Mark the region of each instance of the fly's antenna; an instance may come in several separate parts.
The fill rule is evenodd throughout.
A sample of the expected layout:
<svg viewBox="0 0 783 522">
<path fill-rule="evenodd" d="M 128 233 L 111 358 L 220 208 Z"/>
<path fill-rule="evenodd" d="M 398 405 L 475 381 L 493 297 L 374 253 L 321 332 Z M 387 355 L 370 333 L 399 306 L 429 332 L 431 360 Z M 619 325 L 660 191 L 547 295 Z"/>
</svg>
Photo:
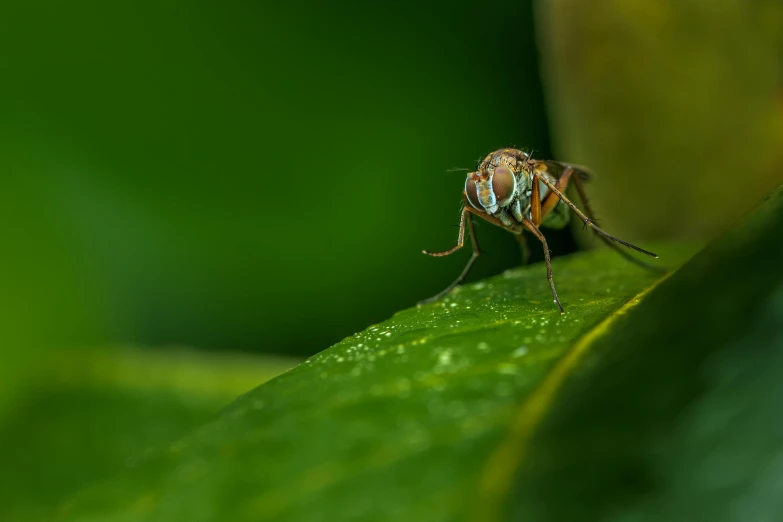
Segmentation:
<svg viewBox="0 0 783 522">
<path fill-rule="evenodd" d="M 526 159 L 525 161 L 527 168 L 532 169 L 536 162 L 533 158 L 533 154 L 535 153 L 535 150 L 531 148 L 528 152 L 522 152 L 526 155 Z"/>
</svg>

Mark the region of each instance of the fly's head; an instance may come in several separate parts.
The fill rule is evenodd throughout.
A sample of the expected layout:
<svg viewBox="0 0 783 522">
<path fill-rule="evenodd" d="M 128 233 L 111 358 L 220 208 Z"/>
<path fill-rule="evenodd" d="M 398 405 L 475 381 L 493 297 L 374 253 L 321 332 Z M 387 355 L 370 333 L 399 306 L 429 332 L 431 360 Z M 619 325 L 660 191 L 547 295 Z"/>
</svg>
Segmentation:
<svg viewBox="0 0 783 522">
<path fill-rule="evenodd" d="M 477 171 L 468 173 L 465 186 L 465 195 L 468 202 L 475 209 L 495 216 L 518 199 L 524 199 L 530 183 L 528 173 L 531 160 L 527 154 L 514 149 L 501 149 L 490 154 L 480 163 Z"/>
</svg>

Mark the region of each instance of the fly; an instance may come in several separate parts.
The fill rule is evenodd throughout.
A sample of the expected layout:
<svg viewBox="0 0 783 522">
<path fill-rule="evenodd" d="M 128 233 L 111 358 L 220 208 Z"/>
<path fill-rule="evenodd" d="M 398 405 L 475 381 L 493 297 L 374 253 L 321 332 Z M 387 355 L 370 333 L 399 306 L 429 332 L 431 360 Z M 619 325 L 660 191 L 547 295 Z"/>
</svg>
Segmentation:
<svg viewBox="0 0 783 522">
<path fill-rule="evenodd" d="M 529 154 L 517 149 L 506 148 L 490 153 L 479 165 L 477 171 L 468 173 L 463 194 L 463 205 L 457 242 L 457 246 L 442 252 L 422 251 L 427 255 L 438 257 L 449 255 L 464 247 L 465 231 L 467 227 L 473 247 L 472 256 L 458 278 L 440 293 L 420 303 L 424 304 L 436 301 L 451 291 L 465 279 L 480 252 L 472 220 L 475 215 L 512 233 L 522 242 L 524 230 L 531 233 L 542 243 L 548 279 L 554 300 L 561 313 L 565 313 L 557 294 L 553 280 L 549 248 L 540 227 L 563 228 L 569 221 L 571 211 L 602 240 L 628 260 L 654 271 L 660 270 L 641 261 L 619 248 L 618 244 L 655 258 L 657 255 L 609 234 L 598 227 L 584 191 L 583 183 L 591 177 L 583 167 L 550 160 L 535 160 Z M 584 212 L 571 202 L 564 194 L 569 183 L 574 185 L 584 208 Z"/>
</svg>

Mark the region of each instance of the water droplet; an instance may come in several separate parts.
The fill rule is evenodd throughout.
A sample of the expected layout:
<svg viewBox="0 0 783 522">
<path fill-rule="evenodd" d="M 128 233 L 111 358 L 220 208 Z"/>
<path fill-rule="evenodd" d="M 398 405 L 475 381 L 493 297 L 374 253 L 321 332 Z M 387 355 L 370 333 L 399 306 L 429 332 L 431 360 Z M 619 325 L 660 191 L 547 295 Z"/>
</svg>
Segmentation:
<svg viewBox="0 0 783 522">
<path fill-rule="evenodd" d="M 433 371 L 437 373 L 445 371 L 446 368 L 452 364 L 452 351 L 449 349 L 445 349 L 438 354 L 437 362 L 435 367 Z"/>
<path fill-rule="evenodd" d="M 528 346 L 524 345 L 518 348 L 512 352 L 512 356 L 515 357 L 521 357 L 527 354 L 528 352 Z"/>
</svg>

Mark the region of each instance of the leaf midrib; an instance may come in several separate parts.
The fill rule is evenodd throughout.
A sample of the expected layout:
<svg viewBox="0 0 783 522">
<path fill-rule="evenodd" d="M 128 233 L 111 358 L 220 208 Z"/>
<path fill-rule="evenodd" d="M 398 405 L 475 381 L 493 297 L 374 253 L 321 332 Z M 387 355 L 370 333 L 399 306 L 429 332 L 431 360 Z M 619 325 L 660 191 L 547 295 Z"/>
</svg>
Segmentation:
<svg viewBox="0 0 783 522">
<path fill-rule="evenodd" d="M 557 358 L 553 358 L 554 363 L 549 373 L 540 380 L 538 385 L 531 390 L 523 404 L 527 403 L 532 396 L 536 395 L 562 361 L 574 352 L 574 347 L 612 322 L 609 319 L 623 315 L 628 309 L 633 308 L 645 294 L 663 280 L 663 278 L 632 297 L 623 299 L 606 298 L 570 305 L 569 309 L 594 307 L 599 304 L 616 304 L 625 301 L 620 307 L 614 310 L 608 318 L 601 321 L 581 335 L 571 348 Z M 267 515 L 279 515 L 287 511 L 305 489 L 303 485 L 309 481 L 304 477 L 301 481 L 267 492 L 245 508 L 248 514 L 258 517 L 260 513 Z M 410 340 L 399 344 L 411 346 L 427 344 L 431 342 L 475 332 L 490 330 L 497 327 L 513 323 L 515 319 L 507 319 L 481 325 L 455 328 L 443 333 Z M 475 365 L 439 376 L 439 379 L 455 380 L 493 373 L 496 369 L 496 363 Z M 371 458 L 374 464 L 355 469 L 360 472 L 381 468 L 403 461 L 416 455 L 422 450 L 399 451 L 383 459 Z M 335 462 L 324 462 L 315 470 L 310 471 L 326 474 L 324 470 L 341 468 L 340 473 L 332 473 L 334 480 L 323 482 L 318 488 L 307 490 L 311 493 L 326 490 L 346 477 L 345 469 L 335 465 Z M 395 396 L 399 394 L 399 390 L 388 387 L 379 392 L 373 393 L 371 397 L 364 396 L 359 400 L 347 400 L 331 405 L 337 408 L 350 407 L 370 399 Z M 485 428 L 474 433 L 475 437 L 494 430 L 503 429 L 502 420 L 517 417 L 499 411 L 488 418 L 495 418 L 495 422 L 485 422 Z M 408 390 L 425 389 L 436 383 L 428 381 L 416 381 Z M 453 436 L 440 439 L 430 447 L 439 447 L 451 444 L 455 441 Z M 534 315 L 536 317 L 555 317 L 555 313 L 549 311 Z M 444 432 L 454 435 L 453 431 L 444 429 Z M 509 438 L 513 431 L 513 427 L 509 431 Z M 494 452 L 489 461 L 496 456 Z M 284 499 L 292 499 L 289 503 Z"/>
<path fill-rule="evenodd" d="M 503 507 L 512 487 L 514 475 L 528 454 L 529 444 L 551 405 L 555 401 L 558 392 L 596 341 L 606 335 L 613 324 L 641 303 L 645 296 L 651 292 L 672 275 L 671 271 L 632 298 L 578 338 L 547 374 L 526 397 L 517 408 L 505 438 L 489 458 L 484 471 L 480 477 L 478 497 L 474 510 L 473 520 L 491 521 L 500 521 Z"/>
</svg>

